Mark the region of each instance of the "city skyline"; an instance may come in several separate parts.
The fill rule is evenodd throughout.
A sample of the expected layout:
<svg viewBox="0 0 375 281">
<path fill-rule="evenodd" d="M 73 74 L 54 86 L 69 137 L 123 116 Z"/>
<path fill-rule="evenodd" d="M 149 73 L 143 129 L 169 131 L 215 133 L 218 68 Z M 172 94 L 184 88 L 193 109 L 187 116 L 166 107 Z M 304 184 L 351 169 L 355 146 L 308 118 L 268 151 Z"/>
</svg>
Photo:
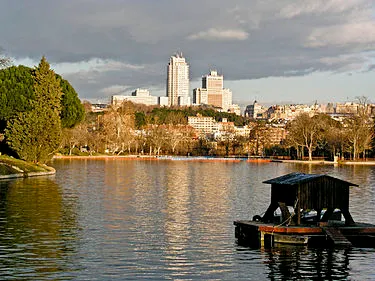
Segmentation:
<svg viewBox="0 0 375 281">
<path fill-rule="evenodd" d="M 368 96 L 373 102 L 375 89 L 375 13 L 372 1 L 366 0 L 344 1 L 340 0 L 294 1 L 214 1 L 181 3 L 167 0 L 157 1 L 90 1 L 90 5 L 82 1 L 46 2 L 40 0 L 31 2 L 5 0 L 0 11 L 0 30 L 2 54 L 11 57 L 15 65 L 21 64 L 33 67 L 44 54 L 54 70 L 72 83 L 82 100 L 108 100 L 111 95 L 140 88 L 147 88 L 156 96 L 166 96 L 165 62 L 175 51 L 182 51 L 190 66 L 190 89 L 199 88 L 201 76 L 209 69 L 215 69 L 226 77 L 226 87 L 232 90 L 234 102 L 242 101 L 248 103 L 256 99 L 264 103 L 287 102 L 299 103 L 341 101 L 352 101 L 357 96 Z"/>
</svg>

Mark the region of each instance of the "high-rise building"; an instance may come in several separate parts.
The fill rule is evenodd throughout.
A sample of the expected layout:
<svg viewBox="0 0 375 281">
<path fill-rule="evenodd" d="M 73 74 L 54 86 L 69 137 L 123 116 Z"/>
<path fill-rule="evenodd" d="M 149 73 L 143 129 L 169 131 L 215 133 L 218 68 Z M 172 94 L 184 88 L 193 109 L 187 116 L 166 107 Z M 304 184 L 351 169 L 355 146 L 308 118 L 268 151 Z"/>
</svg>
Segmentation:
<svg viewBox="0 0 375 281">
<path fill-rule="evenodd" d="M 168 102 L 169 106 L 180 105 L 190 105 L 189 86 L 189 67 L 181 53 L 171 56 L 168 66 L 167 88 L 167 92 Z"/>
<path fill-rule="evenodd" d="M 223 75 L 219 75 L 216 71 L 211 70 L 209 74 L 202 77 L 202 88 L 198 88 L 193 90 L 193 103 L 198 104 L 196 105 L 202 104 L 206 104 L 221 108 L 225 111 L 229 109 L 232 104 L 232 92 L 228 89 L 224 89 L 223 84 Z"/>
</svg>

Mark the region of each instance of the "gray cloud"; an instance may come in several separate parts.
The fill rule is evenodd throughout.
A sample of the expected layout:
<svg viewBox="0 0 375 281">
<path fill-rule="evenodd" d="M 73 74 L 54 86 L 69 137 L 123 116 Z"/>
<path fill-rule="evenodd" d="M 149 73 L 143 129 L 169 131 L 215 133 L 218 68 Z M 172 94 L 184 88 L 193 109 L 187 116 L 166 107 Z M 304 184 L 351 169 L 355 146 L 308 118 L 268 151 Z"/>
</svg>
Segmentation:
<svg viewBox="0 0 375 281">
<path fill-rule="evenodd" d="M 41 56 L 45 55 L 51 64 L 64 71 L 63 77 L 69 79 L 82 98 L 100 98 L 120 89 L 127 91 L 140 87 L 160 89 L 165 88 L 166 68 L 170 56 L 177 51 L 183 52 L 191 67 L 191 78 L 196 79 L 207 73 L 210 68 L 215 68 L 222 72 L 227 80 L 241 80 L 277 76 L 296 76 L 318 71 L 334 72 L 372 70 L 368 66 L 374 58 L 373 54 L 362 55 L 375 47 L 375 27 L 371 2 L 367 0 L 306 0 L 300 1 L 286 0 L 228 1 L 224 0 L 192 1 L 153 0 L 123 1 L 79 0 L 54 1 L 42 0 L 3 0 L 0 12 L 0 44 L 15 61 L 28 58 L 37 63 Z"/>
<path fill-rule="evenodd" d="M 229 41 L 238 40 L 242 41 L 247 39 L 249 35 L 246 31 L 230 29 L 226 30 L 220 30 L 215 28 L 211 28 L 206 31 L 202 31 L 194 34 L 189 35 L 188 38 L 190 40 L 205 40 L 212 41 L 210 40 L 217 41 Z"/>
</svg>

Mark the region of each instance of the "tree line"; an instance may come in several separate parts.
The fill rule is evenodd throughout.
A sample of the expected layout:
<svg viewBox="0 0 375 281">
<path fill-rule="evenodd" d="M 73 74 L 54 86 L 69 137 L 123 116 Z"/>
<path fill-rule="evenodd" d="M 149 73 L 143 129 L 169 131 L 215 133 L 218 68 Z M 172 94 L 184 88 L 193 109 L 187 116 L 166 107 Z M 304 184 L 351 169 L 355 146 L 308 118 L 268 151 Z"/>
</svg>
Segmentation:
<svg viewBox="0 0 375 281">
<path fill-rule="evenodd" d="M 361 158 L 373 157 L 374 137 L 374 123 L 364 103 L 357 115 L 347 115 L 343 121 L 338 121 L 325 114 L 318 114 L 311 117 L 307 114 L 301 114 L 292 121 L 288 122 L 285 127 L 273 124 L 266 121 L 252 121 L 234 114 L 218 112 L 211 108 L 199 107 L 171 108 L 139 105 L 126 101 L 118 108 L 110 107 L 108 111 L 100 113 L 87 112 L 85 121 L 75 128 L 66 130 L 62 153 L 68 154 L 81 153 L 80 146 L 92 152 L 119 154 L 147 154 L 152 155 L 167 154 L 178 155 L 247 156 L 251 155 L 260 156 L 285 156 L 297 159 L 303 159 L 307 156 L 309 160 L 317 156 L 332 159 L 336 156 L 343 158 L 357 160 Z M 250 127 L 250 133 L 245 136 L 236 135 L 232 128 L 229 128 L 216 139 L 207 135 L 198 135 L 187 123 L 187 116 L 195 116 L 199 113 L 203 116 L 212 116 L 219 122 L 224 118 L 241 126 L 246 125 Z M 275 143 L 274 135 L 284 129 L 287 135 L 279 143 Z M 86 108 L 90 108 L 89 104 Z"/>
<path fill-rule="evenodd" d="M 312 117 L 305 113 L 300 115 L 294 120 L 287 124 L 287 128 L 288 134 L 286 139 L 285 146 L 294 148 L 296 152 L 295 156 L 299 159 L 303 159 L 305 150 L 307 152 L 309 160 L 312 160 L 313 152 L 332 157 L 336 156 L 342 158 L 355 160 L 364 159 L 368 157 L 374 157 L 374 153 L 373 149 L 375 146 L 374 140 L 375 132 L 374 121 L 372 117 L 369 113 L 368 106 L 364 103 L 359 106 L 358 114 L 345 116 L 342 121 L 333 120 L 329 115 L 323 114 L 318 114 Z"/>
<path fill-rule="evenodd" d="M 229 113 L 224 112 L 220 112 L 208 107 L 179 107 L 173 108 L 135 104 L 126 100 L 120 107 L 110 107 L 104 112 L 98 113 L 90 112 L 91 105 L 86 102 L 85 107 L 87 111 L 85 120 L 80 124 L 74 128 L 65 130 L 63 146 L 61 152 L 65 154 L 79 154 L 83 151 L 93 153 L 109 153 L 117 155 L 122 154 L 137 154 L 158 155 L 162 154 L 185 155 L 211 155 L 224 154 L 220 149 L 220 144 L 218 149 L 217 144 L 205 138 L 199 138 L 193 128 L 188 125 L 188 116 L 195 116 L 199 114 L 212 117 L 219 121 L 226 117 L 228 121 L 241 125 L 245 125 L 248 121 L 246 118 Z"/>
</svg>

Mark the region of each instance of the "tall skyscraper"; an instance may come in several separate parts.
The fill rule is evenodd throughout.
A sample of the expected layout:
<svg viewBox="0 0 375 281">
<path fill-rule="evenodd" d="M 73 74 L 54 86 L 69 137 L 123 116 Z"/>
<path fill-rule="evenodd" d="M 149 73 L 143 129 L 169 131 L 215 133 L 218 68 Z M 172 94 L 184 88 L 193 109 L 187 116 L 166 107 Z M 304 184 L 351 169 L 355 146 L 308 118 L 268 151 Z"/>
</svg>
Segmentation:
<svg viewBox="0 0 375 281">
<path fill-rule="evenodd" d="M 219 75 L 216 70 L 211 70 L 209 74 L 202 77 L 202 88 L 198 88 L 193 90 L 193 103 L 198 104 L 206 104 L 221 108 L 226 111 L 229 109 L 232 104 L 232 92 L 228 89 L 223 89 L 223 75 Z"/>
<path fill-rule="evenodd" d="M 167 92 L 168 102 L 169 106 L 180 105 L 190 105 L 189 86 L 189 67 L 181 53 L 171 56 L 168 66 L 167 88 Z"/>
</svg>

